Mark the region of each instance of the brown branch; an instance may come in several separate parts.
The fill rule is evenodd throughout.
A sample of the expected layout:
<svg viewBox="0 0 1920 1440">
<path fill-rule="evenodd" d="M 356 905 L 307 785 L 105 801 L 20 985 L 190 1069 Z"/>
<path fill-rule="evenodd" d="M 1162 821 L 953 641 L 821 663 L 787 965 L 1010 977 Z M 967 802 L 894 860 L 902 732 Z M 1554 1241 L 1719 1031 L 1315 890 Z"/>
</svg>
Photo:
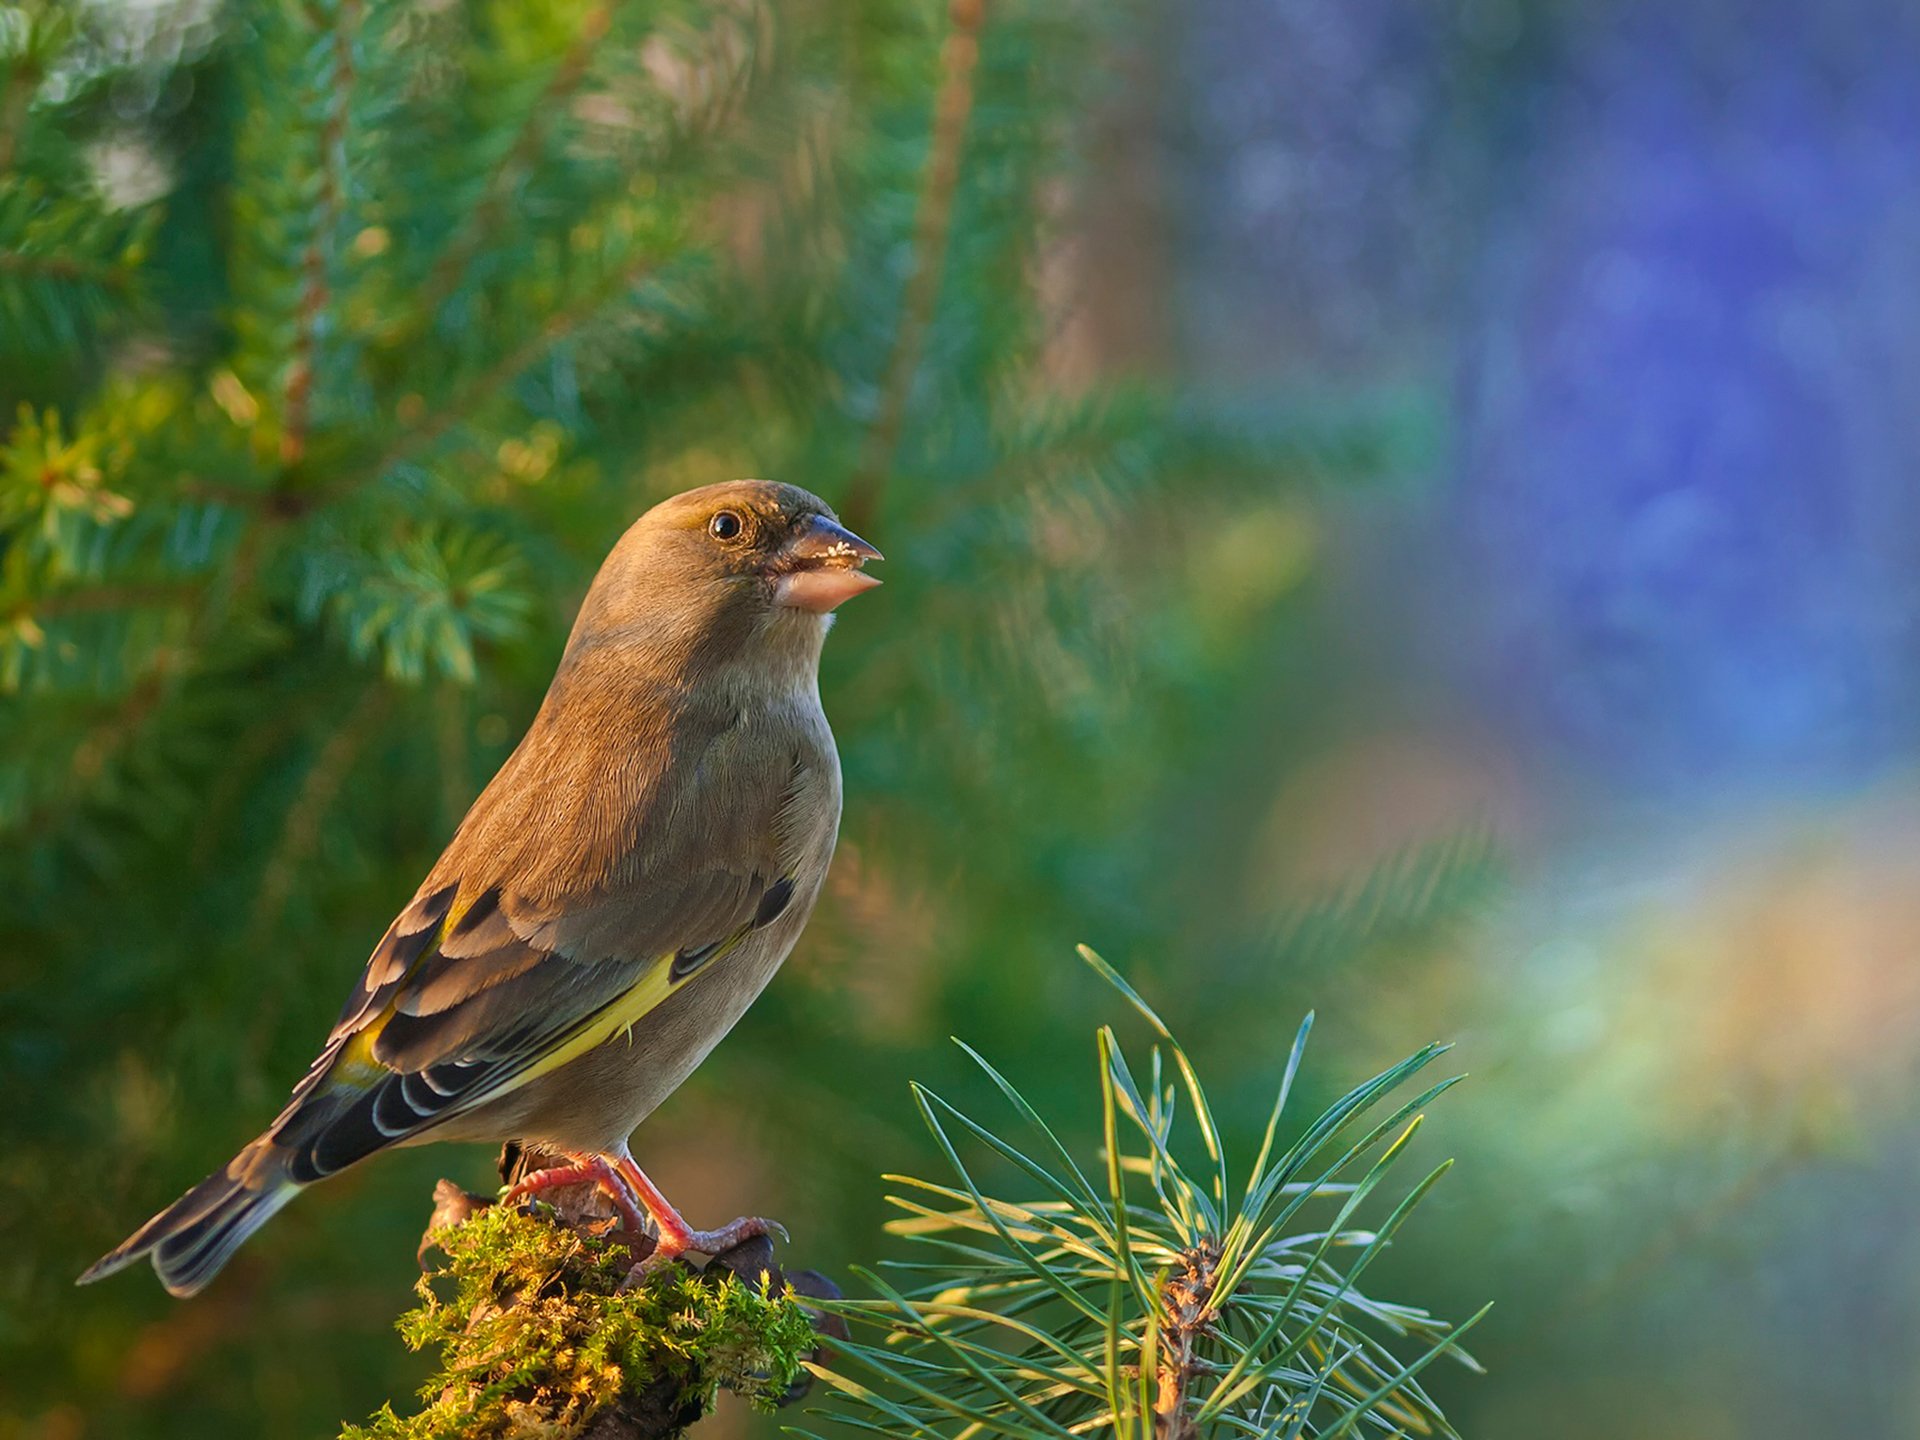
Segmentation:
<svg viewBox="0 0 1920 1440">
<path fill-rule="evenodd" d="M 1161 1292 L 1160 1345 L 1156 1382 L 1154 1428 L 1156 1440 L 1192 1440 L 1196 1432 L 1189 1403 L 1190 1385 L 1202 1366 L 1196 1344 L 1215 1318 L 1213 1295 L 1220 1250 L 1212 1239 L 1203 1238 L 1198 1245 L 1180 1255 L 1180 1272 L 1169 1277 Z"/>
<path fill-rule="evenodd" d="M 321 130 L 320 185 L 313 226 L 302 260 L 305 281 L 295 316 L 296 329 L 283 400 L 283 421 L 279 452 L 283 471 L 295 469 L 305 456 L 310 427 L 313 380 L 319 318 L 329 298 L 327 272 L 328 250 L 340 222 L 345 190 L 343 153 L 355 77 L 352 43 L 360 12 L 360 0 L 342 0 L 333 35 L 332 105 Z"/>
<path fill-rule="evenodd" d="M 561 59 L 500 165 L 494 170 L 481 197 L 429 273 L 414 304 L 413 313 L 423 323 L 428 323 L 438 307 L 457 287 L 504 212 L 513 189 L 532 166 L 544 146 L 551 124 L 583 79 L 598 46 L 610 30 L 615 6 L 611 0 L 604 0 L 583 18 L 578 36 Z"/>
<path fill-rule="evenodd" d="M 169 583 L 157 582 L 99 586 L 48 595 L 18 609 L 15 614 L 28 616 L 36 620 L 75 614 L 92 613 L 189 601 L 199 599 L 206 589 L 203 581 Z"/>
<path fill-rule="evenodd" d="M 0 173 L 11 170 L 17 153 L 19 136 L 25 122 L 32 98 L 43 77 L 43 72 L 38 65 L 25 59 L 8 68 L 5 86 L 0 91 Z"/>
<path fill-rule="evenodd" d="M 849 525 L 858 530 L 870 523 L 879 507 L 905 421 L 913 381 L 921 359 L 943 275 L 953 203 L 960 172 L 961 153 L 974 98 L 974 82 L 987 0 L 950 0 L 950 29 L 940 52 L 941 81 L 935 102 L 933 134 L 914 235 L 913 264 L 903 297 L 901 319 L 883 383 L 881 405 L 849 484 L 843 509 Z"/>
<path fill-rule="evenodd" d="M 106 715 L 74 746 L 67 759 L 68 788 L 36 801 L 10 829 L 18 833 L 44 833 L 58 822 L 63 811 L 78 809 L 78 797 L 115 757 L 131 745 L 145 722 L 163 703 L 169 682 L 189 672 L 208 631 L 227 617 L 233 598 L 244 594 L 258 570 L 263 534 L 287 518 L 271 513 L 241 534 L 226 574 L 194 585 L 199 604 L 188 619 L 185 634 L 175 643 L 156 648 L 146 673 L 138 678 Z"/>
<path fill-rule="evenodd" d="M 103 265 L 68 255 L 35 255 L 13 250 L 0 250 L 0 272 L 42 278 L 95 284 L 115 292 L 125 292 L 130 286 L 132 277 L 127 269 L 118 265 Z"/>
<path fill-rule="evenodd" d="M 201 480 L 195 476 L 183 475 L 178 479 L 178 492 L 182 497 L 252 512 L 265 512 L 273 514 L 285 508 L 286 502 L 270 491 Z"/>
</svg>

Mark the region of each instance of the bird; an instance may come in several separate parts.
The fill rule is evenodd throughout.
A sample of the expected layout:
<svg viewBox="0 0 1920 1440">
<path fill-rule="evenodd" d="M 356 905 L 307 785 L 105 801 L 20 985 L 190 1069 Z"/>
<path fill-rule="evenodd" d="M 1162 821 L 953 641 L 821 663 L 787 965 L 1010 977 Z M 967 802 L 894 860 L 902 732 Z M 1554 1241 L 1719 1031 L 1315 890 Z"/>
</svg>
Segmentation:
<svg viewBox="0 0 1920 1440">
<path fill-rule="evenodd" d="M 820 701 L 817 666 L 837 605 L 881 582 L 862 567 L 883 557 L 810 491 L 788 484 L 745 479 L 688 490 L 648 509 L 617 542 L 589 587 L 547 693 L 525 736 L 470 807 L 443 853 L 378 943 L 320 1053 L 275 1121 L 227 1164 L 158 1214 L 78 1278 L 88 1284 L 147 1257 L 172 1295 L 200 1292 L 244 1241 L 304 1189 L 385 1149 L 434 1141 L 516 1142 L 564 1162 L 522 1177 L 507 1199 L 589 1180 L 607 1193 L 629 1231 L 657 1234 L 651 1264 L 689 1252 L 714 1255 L 777 1226 L 750 1216 L 711 1231 L 694 1230 L 633 1161 L 628 1137 L 698 1066 L 773 978 L 813 912 L 835 848 L 843 798 L 838 752 Z"/>
</svg>

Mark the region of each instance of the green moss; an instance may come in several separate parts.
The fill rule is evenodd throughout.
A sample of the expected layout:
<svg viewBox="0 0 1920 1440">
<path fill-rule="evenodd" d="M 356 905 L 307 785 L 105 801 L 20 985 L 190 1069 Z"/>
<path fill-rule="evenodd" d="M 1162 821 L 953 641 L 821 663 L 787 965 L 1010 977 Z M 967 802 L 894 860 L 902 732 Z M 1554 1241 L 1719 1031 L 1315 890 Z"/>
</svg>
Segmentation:
<svg viewBox="0 0 1920 1440">
<path fill-rule="evenodd" d="M 789 1294 L 773 1294 L 726 1274 L 709 1277 L 673 1265 L 628 1293 L 618 1291 L 631 1263 L 626 1251 L 544 1219 L 493 1206 L 440 1235 L 444 1265 L 419 1281 L 420 1305 L 397 1322 L 409 1348 L 439 1347 L 442 1365 L 419 1393 L 427 1406 L 417 1415 L 402 1418 L 387 1405 L 364 1425 L 346 1427 L 341 1440 L 566 1440 L 609 1404 L 669 1406 L 690 1421 L 709 1407 L 721 1385 L 769 1409 L 801 1374 L 802 1362 L 818 1342 L 806 1313 Z"/>
</svg>

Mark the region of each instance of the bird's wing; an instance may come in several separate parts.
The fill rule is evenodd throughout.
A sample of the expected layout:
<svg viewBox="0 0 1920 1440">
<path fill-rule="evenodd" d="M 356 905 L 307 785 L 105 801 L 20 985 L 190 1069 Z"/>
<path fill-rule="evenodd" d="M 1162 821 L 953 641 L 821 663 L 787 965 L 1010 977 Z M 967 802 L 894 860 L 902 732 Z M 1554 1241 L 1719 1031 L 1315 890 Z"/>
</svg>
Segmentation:
<svg viewBox="0 0 1920 1440">
<path fill-rule="evenodd" d="M 771 923 L 786 907 L 794 887 L 787 876 L 715 868 L 677 880 L 645 883 L 605 904 L 619 907 L 632 940 L 619 955 L 572 953 L 555 931 L 578 932 L 592 901 L 569 907 L 571 924 L 558 928 L 538 907 L 518 900 L 497 885 L 471 891 L 458 879 L 420 894 L 395 921 L 376 949 L 323 1052 L 270 1132 L 277 1145 L 292 1150 L 291 1173 L 299 1181 L 314 1180 L 506 1093 L 594 1048 L 633 1024 L 759 926 Z"/>
</svg>

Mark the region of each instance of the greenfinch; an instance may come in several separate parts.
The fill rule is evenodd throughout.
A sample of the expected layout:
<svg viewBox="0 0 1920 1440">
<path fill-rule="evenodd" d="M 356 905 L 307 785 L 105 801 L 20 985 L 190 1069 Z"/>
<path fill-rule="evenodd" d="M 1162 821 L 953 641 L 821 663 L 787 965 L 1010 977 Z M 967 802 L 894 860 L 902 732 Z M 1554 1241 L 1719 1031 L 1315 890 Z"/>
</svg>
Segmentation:
<svg viewBox="0 0 1920 1440">
<path fill-rule="evenodd" d="M 545 699 L 525 736 L 467 813 L 444 853 L 376 947 L 319 1056 L 267 1131 L 79 1277 L 85 1284 L 148 1256 L 168 1291 L 187 1296 L 203 1288 L 242 1242 L 306 1187 L 389 1147 L 441 1140 L 515 1142 L 567 1160 L 519 1181 L 516 1194 L 592 1180 L 607 1191 L 628 1227 L 657 1233 L 656 1262 L 689 1250 L 712 1255 L 769 1227 L 748 1217 L 714 1231 L 694 1231 L 632 1161 L 628 1136 L 695 1069 L 765 987 L 807 924 L 834 852 L 842 800 L 838 753 L 819 699 L 817 666 L 835 606 L 880 582 L 861 568 L 880 553 L 841 525 L 821 499 L 795 486 L 742 480 L 693 490 L 651 508 L 623 535 L 591 584 Z"/>
</svg>

